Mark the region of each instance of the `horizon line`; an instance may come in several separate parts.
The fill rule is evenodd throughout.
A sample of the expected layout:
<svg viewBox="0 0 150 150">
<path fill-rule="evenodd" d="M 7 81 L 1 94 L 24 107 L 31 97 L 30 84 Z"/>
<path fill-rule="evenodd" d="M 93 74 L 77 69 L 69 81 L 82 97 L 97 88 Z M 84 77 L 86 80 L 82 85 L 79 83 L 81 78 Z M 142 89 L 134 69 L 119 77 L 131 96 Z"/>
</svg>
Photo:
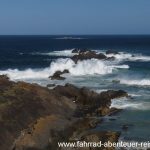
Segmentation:
<svg viewBox="0 0 150 150">
<path fill-rule="evenodd" d="M 150 34 L 0 34 L 0 36 L 137 36 L 137 35 L 141 36 L 142 35 L 143 36 L 144 35 L 148 36 L 146 35 L 150 36 Z"/>
</svg>

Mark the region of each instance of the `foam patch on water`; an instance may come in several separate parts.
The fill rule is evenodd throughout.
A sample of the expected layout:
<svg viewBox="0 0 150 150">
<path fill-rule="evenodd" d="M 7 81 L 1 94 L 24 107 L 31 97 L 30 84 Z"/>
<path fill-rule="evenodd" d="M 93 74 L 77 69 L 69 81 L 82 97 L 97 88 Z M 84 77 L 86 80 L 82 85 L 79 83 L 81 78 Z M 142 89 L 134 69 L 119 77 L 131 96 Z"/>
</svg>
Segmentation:
<svg viewBox="0 0 150 150">
<path fill-rule="evenodd" d="M 117 60 L 122 61 L 128 60 L 129 61 L 150 61 L 150 56 L 144 56 L 140 54 L 133 54 L 121 52 L 118 53 L 120 54 L 108 54 L 105 56 L 110 57 L 115 57 Z"/>
<path fill-rule="evenodd" d="M 97 93 L 99 93 L 109 91 L 106 89 L 98 89 L 94 91 Z"/>
<path fill-rule="evenodd" d="M 67 50 L 55 51 L 44 53 L 36 52 L 31 54 L 34 55 L 42 55 L 55 56 L 63 56 L 70 57 L 75 55 L 76 54 L 78 53 L 72 53 L 72 50 L 74 49 L 65 49 Z"/>
<path fill-rule="evenodd" d="M 46 69 L 29 69 L 23 70 L 13 69 L 9 69 L 4 71 L 0 71 L 0 74 L 7 74 L 10 79 L 15 80 L 19 80 L 23 79 L 21 80 L 28 79 L 41 79 L 48 78 L 49 76 L 49 68 L 44 68 Z"/>
<path fill-rule="evenodd" d="M 132 97 L 138 97 L 143 96 L 139 94 L 135 94 L 131 93 L 130 95 L 130 93 L 128 94 Z"/>
<path fill-rule="evenodd" d="M 132 86 L 132 85 L 135 86 L 150 86 L 150 79 L 143 79 L 135 80 L 121 79 L 120 82 L 120 84 L 124 84 Z"/>
<path fill-rule="evenodd" d="M 120 109 L 133 109 L 136 110 L 134 109 L 139 110 L 149 110 L 150 108 L 150 102 L 139 102 L 131 100 L 129 100 L 126 98 L 120 98 L 118 99 L 113 99 L 112 102 L 111 107 L 114 107 Z"/>
</svg>

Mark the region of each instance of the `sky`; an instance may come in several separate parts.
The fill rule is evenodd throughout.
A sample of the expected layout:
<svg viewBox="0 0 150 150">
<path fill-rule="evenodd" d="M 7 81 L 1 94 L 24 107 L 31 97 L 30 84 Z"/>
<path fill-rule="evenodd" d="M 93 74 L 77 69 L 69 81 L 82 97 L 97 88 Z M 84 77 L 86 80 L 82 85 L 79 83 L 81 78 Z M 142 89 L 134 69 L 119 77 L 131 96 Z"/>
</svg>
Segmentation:
<svg viewBox="0 0 150 150">
<path fill-rule="evenodd" d="M 0 0 L 0 35 L 44 35 L 67 34 L 103 34 L 150 34 L 150 0 Z"/>
</svg>

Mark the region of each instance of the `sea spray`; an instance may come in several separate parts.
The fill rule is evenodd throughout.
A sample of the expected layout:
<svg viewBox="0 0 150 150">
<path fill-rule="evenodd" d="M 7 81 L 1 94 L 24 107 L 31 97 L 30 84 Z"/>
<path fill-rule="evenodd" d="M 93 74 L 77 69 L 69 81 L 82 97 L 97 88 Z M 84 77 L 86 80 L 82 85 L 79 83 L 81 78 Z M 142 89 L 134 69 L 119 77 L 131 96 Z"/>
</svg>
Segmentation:
<svg viewBox="0 0 150 150">
<path fill-rule="evenodd" d="M 111 73 L 118 68 L 128 69 L 130 67 L 127 65 L 109 65 L 103 61 L 101 60 L 96 59 L 92 59 L 80 61 L 76 62 L 78 63 L 76 65 L 75 63 L 72 59 L 66 58 L 68 59 L 58 59 L 54 62 L 51 63 L 50 70 L 50 74 L 52 74 L 57 71 L 59 70 L 62 71 L 66 69 L 69 70 L 70 74 L 75 76 L 88 75 L 92 75 L 96 74 L 103 75 Z"/>
<path fill-rule="evenodd" d="M 42 79 L 47 78 L 51 75 L 53 75 L 57 70 L 62 71 L 66 69 L 69 70 L 70 74 L 70 75 L 74 76 L 91 75 L 95 75 L 95 74 L 99 75 L 103 75 L 113 73 L 114 70 L 121 69 L 127 69 L 130 67 L 127 65 L 111 65 L 104 61 L 95 59 L 91 59 L 82 61 L 78 61 L 77 65 L 73 60 L 69 58 L 63 59 L 62 58 L 54 61 L 50 64 L 50 67 L 48 67 L 41 69 L 27 69 L 23 70 L 13 69 L 3 70 L 5 71 L 0 71 L 0 74 L 7 74 L 12 80 L 27 79 Z"/>
</svg>

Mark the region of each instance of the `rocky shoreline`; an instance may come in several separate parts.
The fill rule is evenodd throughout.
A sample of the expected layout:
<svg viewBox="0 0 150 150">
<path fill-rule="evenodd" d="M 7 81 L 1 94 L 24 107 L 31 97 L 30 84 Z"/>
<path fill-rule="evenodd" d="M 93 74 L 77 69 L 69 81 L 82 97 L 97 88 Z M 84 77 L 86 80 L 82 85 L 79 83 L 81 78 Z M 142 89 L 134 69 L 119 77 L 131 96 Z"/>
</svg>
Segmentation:
<svg viewBox="0 0 150 150">
<path fill-rule="evenodd" d="M 107 131 L 103 131 L 91 132 L 91 129 L 93 129 L 104 120 L 97 118 L 104 116 L 113 114 L 121 110 L 114 108 L 110 108 L 111 100 L 115 98 L 125 97 L 129 96 L 125 91 L 119 90 L 118 91 L 110 90 L 103 92 L 99 94 L 84 87 L 83 88 L 79 88 L 73 85 L 69 84 L 63 86 L 57 85 L 54 89 L 49 89 L 46 87 L 42 87 L 36 84 L 31 84 L 23 82 L 16 82 L 10 81 L 8 77 L 2 74 L 0 77 L 0 143 L 0 148 L 4 150 L 67 150 L 66 148 L 58 148 L 58 142 L 64 141 L 62 142 L 76 141 L 80 140 L 83 141 L 96 142 L 100 141 L 105 142 L 109 141 L 112 142 L 116 142 L 120 136 L 120 132 Z M 88 150 L 94 150 L 97 148 L 76 148 L 77 150 L 83 149 Z M 74 150 L 75 148 L 67 148 L 68 150 Z M 109 150 L 114 149 L 112 148 L 108 148 Z"/>
</svg>

